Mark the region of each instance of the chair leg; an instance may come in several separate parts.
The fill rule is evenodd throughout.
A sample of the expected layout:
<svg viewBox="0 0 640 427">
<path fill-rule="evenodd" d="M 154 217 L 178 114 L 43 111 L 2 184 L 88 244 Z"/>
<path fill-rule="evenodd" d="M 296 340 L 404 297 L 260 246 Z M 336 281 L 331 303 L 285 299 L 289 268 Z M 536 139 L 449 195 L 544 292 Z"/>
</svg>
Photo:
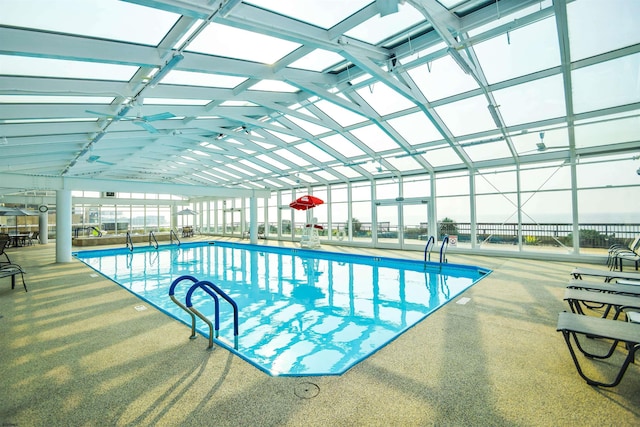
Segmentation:
<svg viewBox="0 0 640 427">
<path fill-rule="evenodd" d="M 570 340 L 571 335 L 573 335 L 575 342 L 580 349 L 580 345 L 577 339 L 576 333 L 574 332 L 563 330 L 562 332 L 577 370 L 579 374 L 589 385 L 605 387 L 614 387 L 618 385 L 622 379 L 628 367 L 634 360 L 636 351 L 640 348 L 640 344 L 627 344 L 628 353 L 614 381 L 610 383 L 605 383 L 591 379 L 584 373 L 580 365 Z M 610 352 L 612 355 L 615 345 Z M 616 340 L 615 344 L 617 344 Z"/>
</svg>

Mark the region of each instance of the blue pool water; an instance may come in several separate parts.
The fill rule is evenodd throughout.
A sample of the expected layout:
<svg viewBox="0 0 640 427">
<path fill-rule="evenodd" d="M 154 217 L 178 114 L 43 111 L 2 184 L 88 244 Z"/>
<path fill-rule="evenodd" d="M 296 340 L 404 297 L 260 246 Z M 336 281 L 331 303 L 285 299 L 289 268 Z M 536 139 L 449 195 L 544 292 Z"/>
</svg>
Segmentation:
<svg viewBox="0 0 640 427">
<path fill-rule="evenodd" d="M 222 299 L 220 305 L 220 333 L 215 342 L 228 348 L 270 375 L 324 375 L 341 374 L 388 343 L 488 274 L 490 270 L 477 267 L 452 264 L 443 265 L 391 258 L 341 254 L 328 252 L 220 242 L 200 242 L 151 248 L 121 249 L 77 252 L 73 254 L 80 260 L 169 315 L 191 326 L 191 317 L 168 297 L 169 287 L 176 278 L 186 275 L 211 282 L 223 290 L 237 302 L 239 314 L 239 334 L 235 351 L 232 307 Z M 198 288 L 192 295 L 192 306 L 214 321 L 214 299 Z M 180 282 L 175 289 L 175 298 L 184 303 L 191 282 Z M 197 329 L 203 336 L 209 337 L 209 327 L 198 318 Z"/>
</svg>

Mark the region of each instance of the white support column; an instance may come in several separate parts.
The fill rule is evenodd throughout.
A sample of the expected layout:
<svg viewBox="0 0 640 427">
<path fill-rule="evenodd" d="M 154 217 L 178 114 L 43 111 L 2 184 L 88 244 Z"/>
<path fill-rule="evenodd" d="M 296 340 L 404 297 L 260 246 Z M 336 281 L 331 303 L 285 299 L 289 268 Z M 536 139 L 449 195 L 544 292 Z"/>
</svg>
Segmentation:
<svg viewBox="0 0 640 427">
<path fill-rule="evenodd" d="M 71 262 L 72 242 L 72 205 L 71 190 L 56 190 L 56 262 L 61 263 L 66 263 Z"/>
<path fill-rule="evenodd" d="M 48 242 L 48 212 L 41 212 L 39 215 L 39 242 L 42 244 L 47 244 Z"/>
<path fill-rule="evenodd" d="M 259 225 L 257 224 L 258 218 L 257 199 L 255 195 L 254 195 L 249 198 L 250 207 L 249 205 L 250 211 L 250 244 L 257 244 L 258 236 L 257 230 Z"/>
</svg>

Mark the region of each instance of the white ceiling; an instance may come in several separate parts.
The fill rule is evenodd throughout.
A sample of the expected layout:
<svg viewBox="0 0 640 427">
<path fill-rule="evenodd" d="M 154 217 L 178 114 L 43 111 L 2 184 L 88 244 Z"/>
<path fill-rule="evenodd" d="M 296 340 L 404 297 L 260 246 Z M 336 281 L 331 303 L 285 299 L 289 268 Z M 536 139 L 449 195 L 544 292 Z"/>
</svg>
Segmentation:
<svg viewBox="0 0 640 427">
<path fill-rule="evenodd" d="M 0 173 L 113 181 L 118 180 L 256 190 L 265 190 L 470 169 L 479 169 L 639 151 L 640 133 L 640 2 L 633 0 L 534 1 L 530 0 L 377 0 L 127 0 L 0 0 L 0 167 Z M 31 189 L 6 179 L 0 183 L 1 195 Z"/>
</svg>

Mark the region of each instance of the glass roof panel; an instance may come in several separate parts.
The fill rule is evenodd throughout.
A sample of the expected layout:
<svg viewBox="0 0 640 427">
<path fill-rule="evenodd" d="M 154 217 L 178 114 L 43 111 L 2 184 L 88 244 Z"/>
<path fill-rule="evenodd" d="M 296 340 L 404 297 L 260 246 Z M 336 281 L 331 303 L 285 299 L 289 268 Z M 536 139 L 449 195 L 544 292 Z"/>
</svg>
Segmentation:
<svg viewBox="0 0 640 427">
<path fill-rule="evenodd" d="M 294 18 L 300 21 L 307 22 L 316 26 L 327 29 L 332 27 L 364 7 L 369 4 L 373 0 L 326 0 L 322 1 L 312 0 L 246 0 L 244 2 L 287 16 Z"/>
<path fill-rule="evenodd" d="M 0 119 L 0 123 L 13 124 L 18 124 L 23 123 L 21 124 L 32 123 L 49 123 L 82 122 L 94 122 L 97 120 L 94 118 L 63 118 L 43 119 L 37 118 L 39 119 Z"/>
<path fill-rule="evenodd" d="M 288 134 L 282 133 L 270 129 L 266 129 L 264 130 L 271 134 L 275 137 L 285 142 L 289 143 L 300 140 L 299 139 L 299 138 Z"/>
<path fill-rule="evenodd" d="M 345 61 L 345 58 L 337 53 L 321 49 L 316 49 L 288 66 L 292 68 L 303 69 L 312 71 L 321 72 L 333 67 L 337 64 Z"/>
<path fill-rule="evenodd" d="M 257 158 L 265 163 L 269 164 L 270 165 L 279 170 L 289 170 L 290 168 L 289 166 L 279 161 L 272 156 L 262 154 L 255 157 Z"/>
<path fill-rule="evenodd" d="M 320 138 L 320 140 L 336 151 L 344 156 L 349 157 L 355 157 L 366 154 L 364 152 L 341 134 L 336 134 L 328 137 Z"/>
<path fill-rule="evenodd" d="M 467 146 L 463 148 L 466 153 L 473 162 L 511 157 L 512 155 L 506 142 L 502 141 L 490 143 Z"/>
<path fill-rule="evenodd" d="M 506 35 L 499 36 L 475 45 L 474 49 L 487 80 L 491 84 L 556 66 L 560 65 L 559 43 L 557 39 L 556 22 L 554 17 L 551 17 L 513 31 Z"/>
<path fill-rule="evenodd" d="M 206 105 L 211 102 L 211 100 L 201 99 L 188 99 L 166 98 L 144 98 L 144 105 L 202 105 Z"/>
<path fill-rule="evenodd" d="M 272 171 L 246 159 L 243 159 L 239 161 L 244 165 L 256 170 L 259 172 L 264 173 L 272 172 Z"/>
<path fill-rule="evenodd" d="M 453 59 L 449 56 L 446 56 L 434 61 L 409 70 L 410 75 L 418 87 L 428 100 L 433 101 L 472 90 L 478 88 L 476 81 L 469 75 L 465 74 Z"/>
<path fill-rule="evenodd" d="M 299 91 L 299 89 L 285 82 L 274 80 L 263 79 L 257 83 L 251 86 L 249 90 L 265 91 L 278 92 L 283 92 L 294 93 Z"/>
<path fill-rule="evenodd" d="M 640 32 L 638 28 L 638 18 L 640 14 L 640 3 L 636 0 L 617 0 L 613 2 L 604 2 L 600 0 L 582 0 L 568 3 L 567 7 L 571 60 L 574 61 L 635 44 L 640 43 Z"/>
<path fill-rule="evenodd" d="M 363 176 L 359 173 L 353 169 L 354 168 L 338 165 L 333 167 L 333 170 L 338 173 L 348 178 L 358 178 Z"/>
<path fill-rule="evenodd" d="M 36 76 L 101 80 L 124 81 L 129 81 L 139 67 L 114 64 L 74 61 L 55 59 L 18 56 L 0 55 L 0 73 L 4 75 Z"/>
<path fill-rule="evenodd" d="M 51 103 L 70 104 L 110 104 L 114 99 L 114 97 L 81 96 L 64 96 L 20 95 L 0 95 L 0 103 L 5 103 L 9 104 L 14 103 L 32 103 L 36 104 L 38 103 L 47 104 Z"/>
<path fill-rule="evenodd" d="M 403 172 L 410 171 L 414 171 L 424 169 L 422 165 L 416 161 L 413 157 L 409 156 L 394 158 L 390 158 L 384 159 L 388 162 L 396 169 Z"/>
<path fill-rule="evenodd" d="M 450 131 L 455 135 L 465 135 L 488 130 L 495 129 L 496 125 L 493 120 L 487 107 L 487 101 L 484 95 L 481 95 L 440 106 L 435 108 L 436 111 Z"/>
<path fill-rule="evenodd" d="M 328 171 L 324 170 L 320 170 L 318 171 L 314 171 L 313 173 L 324 179 L 328 181 L 336 180 L 338 177 L 332 174 Z"/>
<path fill-rule="evenodd" d="M 298 48 L 299 44 L 269 36 L 212 22 L 189 44 L 188 50 L 196 52 L 238 59 L 242 59 L 271 65 Z"/>
<path fill-rule="evenodd" d="M 442 135 L 423 112 L 418 112 L 391 119 L 386 121 L 410 144 L 414 145 L 442 139 Z"/>
<path fill-rule="evenodd" d="M 395 149 L 399 147 L 395 141 L 377 125 L 369 125 L 349 131 L 364 144 L 368 146 L 373 152 L 378 152 Z"/>
<path fill-rule="evenodd" d="M 565 116 L 566 112 L 564 96 L 564 89 L 561 74 L 498 90 L 493 92 L 503 119 L 508 126 Z M 484 111 L 489 112 L 485 104 Z"/>
<path fill-rule="evenodd" d="M 184 71 L 172 70 L 161 80 L 161 83 L 168 84 L 211 87 L 220 88 L 233 88 L 247 80 L 246 78 L 226 75 Z"/>
<path fill-rule="evenodd" d="M 577 121 L 574 129 L 575 135 L 575 142 L 576 148 L 590 147 L 637 141 L 640 137 L 640 110 L 635 110 L 631 112 L 602 117 L 596 121 L 590 120 Z"/>
<path fill-rule="evenodd" d="M 366 118 L 356 113 L 331 102 L 325 100 L 321 100 L 313 104 L 334 120 L 341 126 L 346 127 L 358 123 L 364 122 Z"/>
<path fill-rule="evenodd" d="M 330 129 L 305 120 L 300 119 L 289 115 L 285 115 L 286 118 L 294 123 L 312 135 L 316 135 L 328 132 Z"/>
<path fill-rule="evenodd" d="M 572 91 L 574 103 L 574 111 L 578 113 L 633 103 L 640 101 L 640 53 L 623 57 L 578 69 L 572 71 Z"/>
<path fill-rule="evenodd" d="M 415 104 L 382 82 L 379 82 L 360 89 L 356 91 L 378 114 L 382 116 L 415 107 Z"/>
<path fill-rule="evenodd" d="M 452 165 L 457 164 L 461 164 L 462 161 L 458 154 L 449 146 L 442 146 L 437 148 L 428 150 L 425 154 L 421 155 L 425 161 L 435 167 Z"/>
<path fill-rule="evenodd" d="M 400 4 L 398 7 L 398 12 L 381 17 L 377 15 L 346 32 L 345 35 L 373 44 L 378 44 L 384 40 L 403 31 L 420 24 L 424 19 L 423 15 L 409 4 Z"/>
<path fill-rule="evenodd" d="M 510 14 L 501 14 L 500 19 L 493 20 L 484 25 L 468 31 L 472 37 L 492 29 L 514 21 L 520 18 L 545 9 L 552 6 L 552 0 L 542 0 L 537 4 L 515 12 Z"/>
<path fill-rule="evenodd" d="M 274 154 L 281 156 L 283 158 L 288 160 L 294 164 L 298 166 L 306 166 L 310 164 L 308 161 L 293 153 L 293 152 L 286 149 L 281 149 L 274 152 Z M 290 167 L 286 167 L 286 170 L 291 169 Z"/>
<path fill-rule="evenodd" d="M 21 27 L 38 29 L 62 33 L 74 34 L 157 46 L 180 16 L 176 14 L 157 9 L 150 8 L 116 0 L 57 0 L 53 2 L 44 2 L 40 0 L 0 0 L 0 24 Z"/>
<path fill-rule="evenodd" d="M 326 162 L 335 161 L 336 159 L 331 155 L 325 151 L 310 142 L 305 142 L 296 146 L 299 150 L 312 157 L 320 162 Z"/>
</svg>

